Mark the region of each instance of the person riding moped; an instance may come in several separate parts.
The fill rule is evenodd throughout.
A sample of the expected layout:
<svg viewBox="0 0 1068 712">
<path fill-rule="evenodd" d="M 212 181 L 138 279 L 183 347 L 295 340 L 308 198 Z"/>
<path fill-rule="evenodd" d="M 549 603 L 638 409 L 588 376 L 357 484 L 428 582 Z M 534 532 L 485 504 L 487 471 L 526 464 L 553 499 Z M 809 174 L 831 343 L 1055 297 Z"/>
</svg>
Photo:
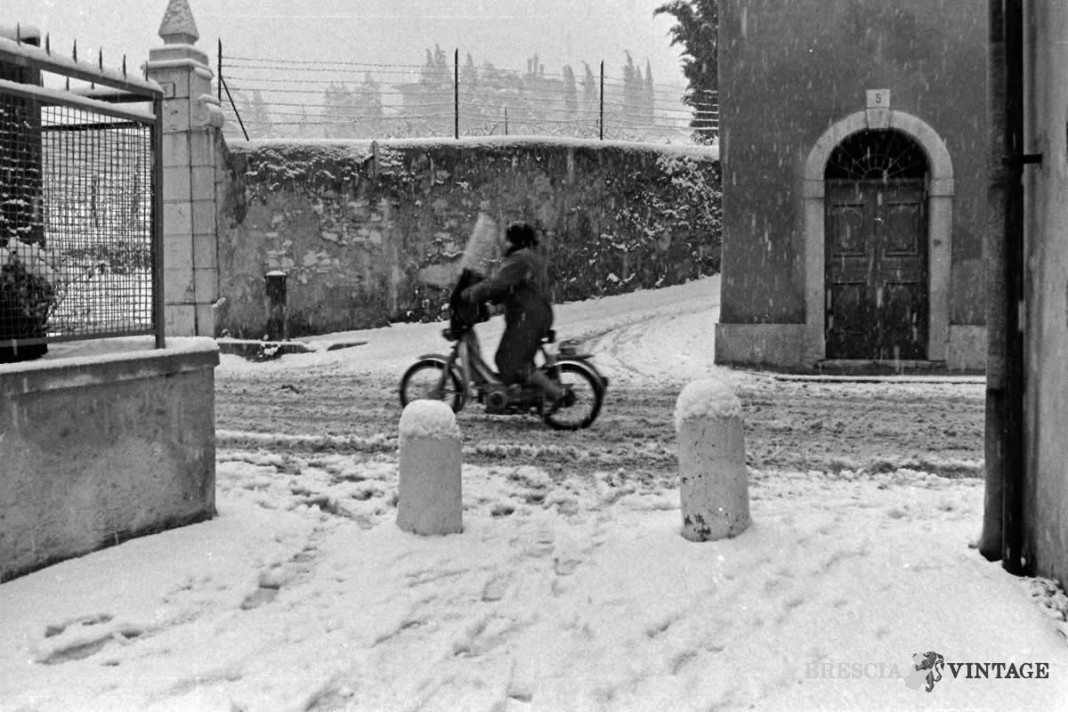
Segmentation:
<svg viewBox="0 0 1068 712">
<path fill-rule="evenodd" d="M 513 222 L 506 227 L 502 245 L 504 256 L 500 266 L 490 277 L 464 289 L 460 294 L 462 301 L 471 304 L 481 304 L 487 301 L 504 306 L 505 329 L 495 355 L 495 362 L 500 378 L 506 385 L 527 384 L 535 386 L 542 391 L 553 408 L 566 407 L 574 403 L 574 393 L 535 368 L 534 360 L 542 339 L 548 335 L 553 322 L 553 309 L 546 290 L 543 260 L 536 248 L 540 242 L 534 227 L 525 222 Z"/>
</svg>

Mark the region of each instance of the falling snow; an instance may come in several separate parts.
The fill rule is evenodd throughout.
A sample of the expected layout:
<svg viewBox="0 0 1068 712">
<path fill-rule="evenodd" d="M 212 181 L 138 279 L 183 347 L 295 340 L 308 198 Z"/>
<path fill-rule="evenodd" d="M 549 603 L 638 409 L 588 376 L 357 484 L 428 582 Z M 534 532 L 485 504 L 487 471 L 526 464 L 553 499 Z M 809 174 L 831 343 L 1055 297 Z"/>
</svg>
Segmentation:
<svg viewBox="0 0 1068 712">
<path fill-rule="evenodd" d="M 547 472 L 536 463 L 551 441 L 525 438 L 540 423 L 513 421 L 492 446 L 504 455 L 463 465 L 463 534 L 422 538 L 397 529 L 397 410 L 375 435 L 360 434 L 356 449 L 342 449 L 345 434 L 292 434 L 281 417 L 272 432 L 221 435 L 217 459 L 217 519 L 116 545 L 0 585 L 0 711 L 211 710 L 229 711 L 424 710 L 1053 710 L 1068 700 L 1068 651 L 1063 593 L 1047 581 L 1014 578 L 970 547 L 980 527 L 984 487 L 973 469 L 942 477 L 924 465 L 952 453 L 927 452 L 876 468 L 805 470 L 769 466 L 770 453 L 748 467 L 752 527 L 734 539 L 692 544 L 681 537 L 680 495 L 666 464 L 663 477 L 640 477 L 574 446 L 573 470 Z M 744 396 L 755 382 L 772 389 L 792 387 L 763 375 L 718 368 L 711 362 L 718 278 L 681 286 L 560 306 L 558 324 L 598 333 L 596 360 L 613 378 L 613 388 L 719 379 Z M 346 370 L 391 378 L 403 364 L 439 342 L 441 323 L 362 331 L 363 347 L 285 356 L 259 365 L 225 355 L 216 376 L 220 386 L 301 374 L 330 379 Z M 1049 663 L 1049 679 L 954 679 L 949 662 Z M 948 664 L 932 692 L 914 688 L 914 654 L 939 652 Z M 852 388 L 858 400 L 886 392 L 887 383 L 812 380 L 802 384 L 813 397 Z M 947 391 L 905 381 L 899 386 L 937 402 Z M 826 412 L 820 424 L 830 430 L 842 413 Z M 461 431 L 475 427 L 466 411 L 457 418 Z"/>
</svg>

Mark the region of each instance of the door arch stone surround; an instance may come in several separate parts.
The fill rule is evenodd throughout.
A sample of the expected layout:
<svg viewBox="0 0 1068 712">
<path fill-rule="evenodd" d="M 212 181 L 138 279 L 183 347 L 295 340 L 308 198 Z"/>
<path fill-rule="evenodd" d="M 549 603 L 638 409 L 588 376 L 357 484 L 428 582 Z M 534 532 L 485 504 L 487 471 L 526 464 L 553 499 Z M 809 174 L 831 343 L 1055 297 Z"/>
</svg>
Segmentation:
<svg viewBox="0 0 1068 712">
<path fill-rule="evenodd" d="M 807 157 L 803 182 L 806 316 L 804 342 L 805 361 L 813 365 L 826 358 L 825 325 L 825 194 L 824 173 L 832 151 L 845 139 L 858 131 L 894 129 L 906 134 L 918 143 L 926 154 L 930 171 L 928 181 L 928 302 L 929 314 L 927 355 L 930 361 L 945 361 L 949 334 L 949 292 L 951 265 L 952 210 L 954 189 L 952 160 L 943 140 L 929 124 L 907 112 L 885 109 L 870 109 L 852 114 L 832 125 L 816 142 Z"/>
</svg>

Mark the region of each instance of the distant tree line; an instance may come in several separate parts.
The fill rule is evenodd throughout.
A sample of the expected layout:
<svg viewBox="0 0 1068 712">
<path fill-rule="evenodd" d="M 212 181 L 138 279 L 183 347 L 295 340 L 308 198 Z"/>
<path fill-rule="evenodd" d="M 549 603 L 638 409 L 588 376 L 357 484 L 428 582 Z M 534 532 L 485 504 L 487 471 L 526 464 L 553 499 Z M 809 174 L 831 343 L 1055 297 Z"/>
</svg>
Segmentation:
<svg viewBox="0 0 1068 712">
<path fill-rule="evenodd" d="M 644 139 L 657 122 L 657 92 L 649 60 L 641 68 L 627 51 L 621 80 L 605 80 L 602 88 L 601 67 L 583 63 L 579 72 L 567 64 L 558 75 L 547 74 L 537 54 L 527 60 L 525 72 L 500 69 L 488 61 L 478 64 L 468 52 L 456 70 L 456 57 L 437 46 L 427 50 L 416 79 L 387 85 L 366 70 L 361 81 L 348 76 L 328 82 L 318 100 L 307 98 L 311 90 L 302 89 L 300 102 L 267 102 L 263 92 L 286 96 L 286 90 L 273 87 L 236 91 L 238 110 L 250 138 L 284 135 L 308 138 L 377 138 L 454 135 L 457 111 L 463 136 L 531 134 L 597 137 L 603 115 L 604 123 L 612 127 L 611 138 Z M 677 94 L 660 102 L 677 105 Z M 674 127 L 678 123 L 668 120 L 661 123 Z"/>
</svg>

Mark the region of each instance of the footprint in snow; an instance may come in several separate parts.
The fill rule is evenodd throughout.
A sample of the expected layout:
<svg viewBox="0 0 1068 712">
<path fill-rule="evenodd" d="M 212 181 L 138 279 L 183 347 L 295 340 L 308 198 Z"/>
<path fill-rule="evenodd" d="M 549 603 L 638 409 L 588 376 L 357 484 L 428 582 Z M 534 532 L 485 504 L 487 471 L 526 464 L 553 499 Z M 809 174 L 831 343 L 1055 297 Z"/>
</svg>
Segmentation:
<svg viewBox="0 0 1068 712">
<path fill-rule="evenodd" d="M 111 643 L 124 644 L 145 634 L 146 629 L 132 624 L 116 622 L 111 614 L 102 613 L 78 617 L 61 623 L 46 626 L 44 640 L 37 648 L 34 660 L 41 664 L 52 665 L 85 659 L 94 655 L 105 649 Z"/>
<path fill-rule="evenodd" d="M 485 584 L 482 595 L 482 601 L 487 602 L 492 602 L 501 600 L 505 595 L 512 581 L 513 577 L 511 573 L 502 573 L 494 576 Z"/>
<path fill-rule="evenodd" d="M 541 527 L 532 536 L 528 535 L 524 535 L 523 547 L 526 554 L 532 557 L 539 558 L 548 555 L 554 551 L 556 540 L 555 534 L 551 528 L 547 527 Z"/>
<path fill-rule="evenodd" d="M 556 557 L 553 562 L 555 573 L 559 576 L 568 576 L 572 575 L 581 563 L 581 560 L 576 558 L 562 558 Z"/>
<path fill-rule="evenodd" d="M 308 545 L 285 563 L 262 570 L 259 574 L 257 588 L 243 600 L 240 606 L 241 610 L 250 610 L 273 601 L 283 587 L 312 569 L 318 550 L 312 545 Z"/>
</svg>

